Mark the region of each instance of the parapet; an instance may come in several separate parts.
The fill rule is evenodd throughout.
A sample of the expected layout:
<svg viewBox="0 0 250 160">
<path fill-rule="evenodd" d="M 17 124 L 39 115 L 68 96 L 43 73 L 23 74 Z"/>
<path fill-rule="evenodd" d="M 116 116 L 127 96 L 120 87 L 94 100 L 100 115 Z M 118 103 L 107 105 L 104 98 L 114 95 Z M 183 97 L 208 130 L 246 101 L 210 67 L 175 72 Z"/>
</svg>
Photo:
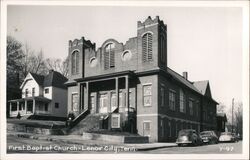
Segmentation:
<svg viewBox="0 0 250 160">
<path fill-rule="evenodd" d="M 153 19 L 152 20 L 151 16 L 147 16 L 149 17 L 143 22 L 139 21 L 137 22 L 137 26 L 138 28 L 147 26 L 148 25 L 156 24 L 157 23 L 165 27 L 166 27 L 163 21 L 161 20 L 160 20 L 159 16 L 157 16 Z"/>
<path fill-rule="evenodd" d="M 69 40 L 69 48 L 78 46 L 79 45 L 84 45 L 86 49 L 87 48 L 90 48 L 94 50 L 95 50 L 96 44 L 91 42 L 90 40 L 85 40 L 84 36 L 83 38 L 82 36 L 81 39 L 75 39 L 72 41 L 73 40 Z"/>
</svg>

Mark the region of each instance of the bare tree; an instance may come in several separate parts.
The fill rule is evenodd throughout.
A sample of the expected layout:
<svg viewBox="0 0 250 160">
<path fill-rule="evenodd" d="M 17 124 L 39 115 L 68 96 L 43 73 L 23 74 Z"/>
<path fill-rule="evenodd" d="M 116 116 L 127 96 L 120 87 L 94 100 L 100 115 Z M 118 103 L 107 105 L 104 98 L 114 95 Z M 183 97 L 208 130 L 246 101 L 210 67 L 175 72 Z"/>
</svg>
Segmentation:
<svg viewBox="0 0 250 160">
<path fill-rule="evenodd" d="M 217 113 L 225 113 L 226 111 L 226 107 L 223 103 L 219 103 L 219 105 L 217 107 Z"/>
<path fill-rule="evenodd" d="M 63 76 L 68 77 L 68 65 L 69 61 L 67 56 L 64 60 L 59 59 L 55 59 L 47 58 L 45 62 L 46 62 L 46 66 L 48 70 L 51 70 L 52 69 L 61 73 Z"/>
<path fill-rule="evenodd" d="M 240 101 L 239 103 L 236 103 L 235 108 L 236 106 L 235 111 L 235 113 L 234 118 L 235 116 L 234 124 L 236 128 L 236 133 L 239 133 L 241 136 L 243 132 L 242 133 L 243 129 L 243 105 Z"/>
<path fill-rule="evenodd" d="M 22 66 L 21 64 L 22 70 L 22 79 L 24 79 L 29 72 L 45 75 L 47 72 L 45 64 L 45 61 L 42 49 L 36 54 L 34 50 L 31 50 L 31 49 L 26 43 L 23 49 L 24 53 L 24 57 L 22 59 Z"/>
</svg>

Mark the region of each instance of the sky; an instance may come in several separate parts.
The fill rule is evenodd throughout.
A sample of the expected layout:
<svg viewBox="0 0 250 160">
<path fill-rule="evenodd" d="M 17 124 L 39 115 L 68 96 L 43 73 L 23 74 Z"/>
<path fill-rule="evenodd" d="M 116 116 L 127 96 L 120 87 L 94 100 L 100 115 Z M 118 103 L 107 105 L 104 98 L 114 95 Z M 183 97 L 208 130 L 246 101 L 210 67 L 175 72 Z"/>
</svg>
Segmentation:
<svg viewBox="0 0 250 160">
<path fill-rule="evenodd" d="M 137 21 L 144 21 L 149 15 L 153 18 L 158 15 L 167 25 L 167 48 L 168 66 L 180 74 L 186 70 L 188 73 L 188 79 L 192 81 L 209 80 L 213 99 L 231 108 L 232 98 L 234 98 L 236 103 L 242 101 L 242 12 L 241 8 L 233 7 L 152 7 L 100 6 L 12 6 L 8 6 L 7 15 L 7 34 L 12 36 L 24 44 L 26 43 L 33 49 L 37 51 L 42 49 L 46 58 L 65 58 L 68 54 L 68 40 L 80 39 L 83 36 L 95 43 L 99 48 L 106 39 L 113 38 L 125 44 L 128 39 L 137 35 Z"/>
</svg>

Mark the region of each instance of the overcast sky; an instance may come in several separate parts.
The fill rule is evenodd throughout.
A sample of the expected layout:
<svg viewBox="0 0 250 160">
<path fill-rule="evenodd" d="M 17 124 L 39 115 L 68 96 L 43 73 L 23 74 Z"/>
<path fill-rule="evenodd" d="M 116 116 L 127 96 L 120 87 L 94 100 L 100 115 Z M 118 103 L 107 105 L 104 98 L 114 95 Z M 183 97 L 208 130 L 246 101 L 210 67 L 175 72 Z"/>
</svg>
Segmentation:
<svg viewBox="0 0 250 160">
<path fill-rule="evenodd" d="M 153 19 L 157 14 L 168 25 L 168 66 L 180 74 L 184 71 L 188 71 L 188 77 L 190 81 L 209 80 L 213 98 L 218 102 L 221 102 L 231 107 L 231 101 L 233 97 L 237 101 L 242 101 L 242 17 L 241 8 L 216 8 L 212 7 L 206 8 L 197 7 L 193 8 L 175 7 L 116 7 L 52 6 L 8 6 L 7 17 L 7 34 L 12 36 L 23 43 L 27 43 L 32 48 L 37 51 L 42 48 L 46 57 L 57 58 L 65 58 L 68 53 L 68 41 L 78 38 L 84 37 L 96 43 L 98 48 L 107 38 L 113 38 L 124 43 L 131 37 L 135 37 L 137 33 L 137 21 L 143 21 L 150 15 Z"/>
</svg>

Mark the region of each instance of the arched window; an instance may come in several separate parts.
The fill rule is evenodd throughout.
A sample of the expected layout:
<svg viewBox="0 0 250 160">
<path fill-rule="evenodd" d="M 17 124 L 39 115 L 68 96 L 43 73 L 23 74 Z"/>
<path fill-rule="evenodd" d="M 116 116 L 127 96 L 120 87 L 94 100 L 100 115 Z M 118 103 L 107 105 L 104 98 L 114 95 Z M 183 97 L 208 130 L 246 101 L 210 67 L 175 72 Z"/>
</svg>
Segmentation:
<svg viewBox="0 0 250 160">
<path fill-rule="evenodd" d="M 73 59 L 71 59 L 72 65 L 72 75 L 78 74 L 79 72 L 79 52 L 78 51 L 74 51 L 72 54 L 71 58 Z"/>
<path fill-rule="evenodd" d="M 186 111 L 186 106 L 185 99 L 185 95 L 182 89 L 180 91 L 180 112 L 185 113 Z"/>
<path fill-rule="evenodd" d="M 143 58 L 143 62 L 151 61 L 152 59 L 152 35 L 151 33 L 147 33 L 143 35 L 142 40 L 142 50 Z"/>
<path fill-rule="evenodd" d="M 114 48 L 114 44 L 112 43 L 110 43 L 106 45 L 104 49 L 104 68 L 107 69 L 115 67 L 115 59 Z"/>
</svg>

